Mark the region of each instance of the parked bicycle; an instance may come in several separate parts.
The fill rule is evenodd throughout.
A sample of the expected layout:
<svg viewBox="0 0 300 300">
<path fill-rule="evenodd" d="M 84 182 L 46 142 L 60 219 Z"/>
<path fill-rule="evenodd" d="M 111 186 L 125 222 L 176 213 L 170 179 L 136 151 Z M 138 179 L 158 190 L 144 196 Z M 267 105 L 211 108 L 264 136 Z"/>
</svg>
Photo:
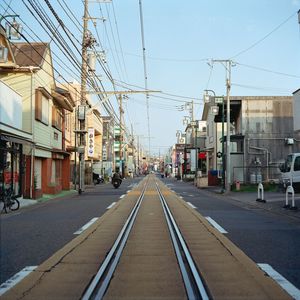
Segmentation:
<svg viewBox="0 0 300 300">
<path fill-rule="evenodd" d="M 4 192 L 3 197 L 0 198 L 2 198 L 1 201 L 3 201 L 3 210 L 4 210 L 6 214 L 7 212 L 8 214 L 9 210 L 14 211 L 18 210 L 20 206 L 20 203 L 16 196 L 16 195 L 13 194 L 12 189 L 5 189 Z"/>
</svg>

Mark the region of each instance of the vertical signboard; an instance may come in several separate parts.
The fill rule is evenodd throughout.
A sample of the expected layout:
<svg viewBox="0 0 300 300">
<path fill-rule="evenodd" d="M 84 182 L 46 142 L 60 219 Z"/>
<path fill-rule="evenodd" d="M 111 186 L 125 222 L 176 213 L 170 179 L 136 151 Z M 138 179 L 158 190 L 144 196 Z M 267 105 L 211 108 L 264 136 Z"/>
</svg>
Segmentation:
<svg viewBox="0 0 300 300">
<path fill-rule="evenodd" d="M 196 149 L 191 149 L 190 159 L 191 163 L 191 171 L 194 172 L 196 171 Z"/>
<path fill-rule="evenodd" d="M 95 133 L 94 128 L 88 128 L 88 155 L 89 157 L 93 157 L 94 155 L 94 137 Z"/>
</svg>

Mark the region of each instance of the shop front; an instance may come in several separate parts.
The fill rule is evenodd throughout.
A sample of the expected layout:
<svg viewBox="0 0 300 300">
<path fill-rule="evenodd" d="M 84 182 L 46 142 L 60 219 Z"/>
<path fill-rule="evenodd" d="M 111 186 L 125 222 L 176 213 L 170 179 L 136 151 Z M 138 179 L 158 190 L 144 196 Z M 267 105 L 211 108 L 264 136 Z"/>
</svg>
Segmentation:
<svg viewBox="0 0 300 300">
<path fill-rule="evenodd" d="M 14 195 L 18 197 L 23 196 L 23 192 L 25 176 L 25 166 L 24 145 L 32 145 L 31 141 L 17 137 L 9 135 L 1 134 L 0 137 L 0 190 L 1 200 L 8 195 Z"/>
</svg>

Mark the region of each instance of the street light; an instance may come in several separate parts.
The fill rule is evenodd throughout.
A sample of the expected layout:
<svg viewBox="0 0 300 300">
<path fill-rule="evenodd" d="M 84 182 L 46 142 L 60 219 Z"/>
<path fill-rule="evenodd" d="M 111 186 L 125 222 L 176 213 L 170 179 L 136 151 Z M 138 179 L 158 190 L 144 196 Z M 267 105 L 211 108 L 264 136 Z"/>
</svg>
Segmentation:
<svg viewBox="0 0 300 300">
<path fill-rule="evenodd" d="M 222 193 L 224 192 L 225 188 L 225 168 L 224 149 L 224 97 L 217 97 L 214 91 L 212 90 L 204 90 L 205 93 L 203 98 L 205 103 L 210 103 L 211 99 L 211 96 L 208 95 L 208 92 L 211 92 L 214 96 L 213 95 L 213 100 L 214 104 L 218 104 L 221 103 L 222 105 L 222 152 L 221 156 L 222 160 Z M 217 115 L 219 112 L 219 107 L 217 106 L 212 106 L 211 109 L 211 111 L 213 115 Z M 208 102 L 205 100 L 209 99 L 209 101 Z"/>
</svg>

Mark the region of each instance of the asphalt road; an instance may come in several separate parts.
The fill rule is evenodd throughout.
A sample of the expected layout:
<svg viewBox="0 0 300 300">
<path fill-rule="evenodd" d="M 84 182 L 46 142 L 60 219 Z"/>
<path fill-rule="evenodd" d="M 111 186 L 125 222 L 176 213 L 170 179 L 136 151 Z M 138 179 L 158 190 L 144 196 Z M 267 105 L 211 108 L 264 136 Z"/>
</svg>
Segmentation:
<svg viewBox="0 0 300 300">
<path fill-rule="evenodd" d="M 265 263 L 270 265 L 278 272 L 299 289 L 300 289 L 300 221 L 289 217 L 284 212 L 280 213 L 267 210 L 244 203 L 231 200 L 222 195 L 213 194 L 204 190 L 198 189 L 190 183 L 182 182 L 167 178 L 168 179 L 162 179 L 170 188 L 183 197 L 185 201 L 192 203 L 201 214 L 206 217 L 210 217 L 229 233 L 225 235 L 248 255 L 251 259 L 257 263 Z"/>
<path fill-rule="evenodd" d="M 87 188 L 83 195 L 74 194 L 59 198 L 53 199 L 27 207 L 25 207 L 18 211 L 0 215 L 0 239 L 1 243 L 0 250 L 0 283 L 2 283 L 27 266 L 37 266 L 61 248 L 75 237 L 74 233 L 95 217 L 99 217 L 105 213 L 109 205 L 119 200 L 121 195 L 126 194 L 142 177 L 135 179 L 125 179 L 119 189 L 114 189 L 111 184 L 102 184 Z"/>
<path fill-rule="evenodd" d="M 1 233 L 0 282 L 3 282 L 27 266 L 37 266 L 75 237 L 74 233 L 93 218 L 101 216 L 106 211 L 108 206 L 117 201 L 143 177 L 132 180 L 125 180 L 119 189 L 115 189 L 109 184 L 98 185 L 89 189 L 80 196 L 76 194 L 34 205 L 6 215 L 1 214 Z M 278 213 L 234 201 L 224 196 L 217 195 L 196 188 L 190 183 L 181 182 L 173 179 L 165 178 L 161 180 L 184 199 L 194 205 L 203 216 L 210 217 L 227 231 L 226 236 L 240 248 L 257 263 L 267 263 L 299 289 L 300 288 L 300 221 Z"/>
</svg>

